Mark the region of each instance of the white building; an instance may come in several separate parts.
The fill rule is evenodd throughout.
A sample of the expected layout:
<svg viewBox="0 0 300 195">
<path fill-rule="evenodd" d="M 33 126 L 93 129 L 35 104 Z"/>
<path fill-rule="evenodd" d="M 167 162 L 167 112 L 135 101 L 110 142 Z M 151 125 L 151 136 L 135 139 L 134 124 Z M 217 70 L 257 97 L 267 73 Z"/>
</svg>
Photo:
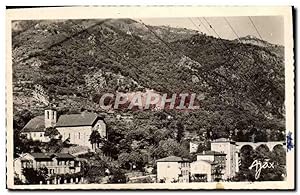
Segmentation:
<svg viewBox="0 0 300 195">
<path fill-rule="evenodd" d="M 200 142 L 198 141 L 190 141 L 189 150 L 190 153 L 196 153 L 198 149 L 198 147 L 200 144 Z"/>
<path fill-rule="evenodd" d="M 173 156 L 168 156 L 170 157 L 163 158 L 156 161 L 157 163 L 157 182 L 174 183 L 176 182 L 181 183 L 189 183 L 190 165 L 189 159 Z"/>
<path fill-rule="evenodd" d="M 239 171 L 238 162 L 239 159 L 238 152 L 236 145 L 236 142 L 229 140 L 225 138 L 222 138 L 214 140 L 211 143 L 211 150 L 226 154 L 225 171 L 224 175 L 224 179 L 228 179 L 231 178 L 236 175 L 237 172 Z"/>
<path fill-rule="evenodd" d="M 193 182 L 210 182 L 215 181 L 216 178 L 224 179 L 225 167 L 225 158 L 226 154 L 213 151 L 205 151 L 202 153 L 197 154 L 197 160 L 191 163 L 191 178 Z"/>
<path fill-rule="evenodd" d="M 92 145 L 89 140 L 91 135 L 92 131 L 98 131 L 101 137 L 106 139 L 107 138 L 106 131 L 106 125 L 103 119 L 99 117 L 96 113 L 83 112 L 79 114 L 74 114 L 64 115 L 60 116 L 55 126 L 56 128 L 62 136 L 62 140 L 70 139 L 69 140 L 71 144 L 76 144 L 82 146 L 88 146 L 89 148 L 93 148 Z"/>
<path fill-rule="evenodd" d="M 92 145 L 89 140 L 92 131 L 98 131 L 101 137 L 102 138 L 107 139 L 106 129 L 106 125 L 103 118 L 99 117 L 96 113 L 87 112 L 83 112 L 79 114 L 71 114 L 61 115 L 57 120 L 57 111 L 53 109 L 46 109 L 44 116 L 38 116 L 30 120 L 25 126 L 22 130 L 22 134 L 25 134 L 29 139 L 38 140 L 42 142 L 47 142 L 50 138 L 44 135 L 46 128 L 51 127 L 55 127 L 59 132 L 62 137 L 63 141 L 68 139 L 70 143 L 82 146 L 87 146 L 92 149 Z"/>
<path fill-rule="evenodd" d="M 23 174 L 23 170 L 27 168 L 32 168 L 36 170 L 40 168 L 47 168 L 48 172 L 49 177 L 50 176 L 54 174 L 71 174 L 80 172 L 81 168 L 79 160 L 78 162 L 75 157 L 69 154 L 63 153 L 54 153 L 50 154 L 42 153 L 26 153 L 21 156 L 21 157 L 14 159 L 14 171 L 16 176 L 24 182 L 27 180 Z"/>
</svg>

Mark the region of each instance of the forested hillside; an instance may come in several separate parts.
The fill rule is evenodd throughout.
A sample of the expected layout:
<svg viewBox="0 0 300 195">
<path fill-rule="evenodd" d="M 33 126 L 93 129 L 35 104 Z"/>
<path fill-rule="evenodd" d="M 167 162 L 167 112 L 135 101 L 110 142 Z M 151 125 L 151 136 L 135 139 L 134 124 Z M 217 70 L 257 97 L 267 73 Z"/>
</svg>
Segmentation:
<svg viewBox="0 0 300 195">
<path fill-rule="evenodd" d="M 131 131 L 143 132 L 150 136 L 154 132 L 165 133 L 159 141 L 151 137 L 158 146 L 162 140 L 176 139 L 179 143 L 190 135 L 201 135 L 205 132 L 214 138 L 223 137 L 229 137 L 231 133 L 238 142 L 248 140 L 254 133 L 256 141 L 285 139 L 283 133 L 285 125 L 284 106 L 284 68 L 283 47 L 270 44 L 266 46 L 245 41 L 228 40 L 218 39 L 193 30 L 172 28 L 167 26 L 157 27 L 146 26 L 138 21 L 127 19 L 109 20 L 72 20 L 44 21 L 15 21 L 13 32 L 13 72 L 14 94 L 14 114 L 18 115 L 27 109 L 35 115 L 42 113 L 45 102 L 56 103 L 62 112 L 78 112 L 83 109 L 95 111 L 105 115 L 109 128 L 115 133 L 121 131 L 122 136 L 129 136 Z M 107 114 L 97 106 L 100 95 L 109 92 L 131 92 L 144 91 L 149 89 L 153 90 L 159 93 L 198 93 L 199 110 L 182 112 L 170 111 L 122 111 L 115 110 L 113 114 Z M 125 123 L 120 126 L 120 121 L 113 120 L 116 115 L 125 113 L 133 117 L 133 123 Z M 141 142 L 148 139 L 146 135 L 142 135 L 138 138 L 132 139 Z M 166 116 L 172 116 L 171 121 L 167 121 Z M 38 97 L 43 97 L 46 101 L 42 101 Z"/>
</svg>

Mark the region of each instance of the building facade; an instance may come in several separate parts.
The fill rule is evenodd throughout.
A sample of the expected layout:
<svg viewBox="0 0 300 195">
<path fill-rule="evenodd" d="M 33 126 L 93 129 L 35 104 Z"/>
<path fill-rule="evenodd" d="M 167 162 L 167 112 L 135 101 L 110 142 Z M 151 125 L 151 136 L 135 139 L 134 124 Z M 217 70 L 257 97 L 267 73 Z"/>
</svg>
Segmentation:
<svg viewBox="0 0 300 195">
<path fill-rule="evenodd" d="M 58 174 L 71 174 L 80 172 L 81 168 L 81 165 L 79 161 L 72 155 L 65 153 L 51 153 L 53 154 L 45 153 L 25 153 L 20 157 L 15 159 L 14 162 L 14 167 L 15 175 L 20 178 L 24 183 L 26 180 L 25 176 L 23 174 L 23 170 L 27 168 L 31 168 L 35 170 L 37 170 L 41 168 L 45 168 L 47 169 L 47 173 L 50 178 L 51 175 Z"/>
<path fill-rule="evenodd" d="M 157 182 L 162 183 L 189 183 L 190 169 L 190 164 L 189 160 L 184 158 L 173 156 L 168 156 L 170 157 L 163 158 L 156 161 L 157 165 Z"/>
<path fill-rule="evenodd" d="M 222 138 L 214 140 L 211 143 L 211 150 L 226 154 L 225 169 L 224 178 L 225 180 L 234 177 L 239 170 L 238 162 L 239 158 L 238 150 L 237 149 L 236 144 L 234 141 L 226 139 L 227 138 Z"/>
<path fill-rule="evenodd" d="M 191 178 L 193 182 L 210 182 L 215 181 L 219 179 L 223 180 L 225 171 L 226 154 L 217 152 L 215 151 L 204 151 L 201 153 L 197 154 L 197 160 L 191 163 Z"/>
<path fill-rule="evenodd" d="M 45 130 L 50 127 L 55 127 L 59 132 L 62 137 L 62 141 L 68 140 L 70 144 L 75 144 L 81 146 L 86 146 L 93 149 L 93 147 L 89 140 L 90 136 L 93 131 L 98 131 L 102 139 L 107 139 L 106 126 L 104 120 L 95 113 L 88 112 L 84 112 L 77 114 L 68 114 L 57 117 L 57 111 L 53 109 L 46 109 L 44 116 L 38 116 L 30 120 L 25 126 L 22 130 L 22 134 L 25 135 L 28 139 L 37 140 L 43 142 L 47 142 L 51 139 L 47 136 L 45 136 Z"/>
</svg>

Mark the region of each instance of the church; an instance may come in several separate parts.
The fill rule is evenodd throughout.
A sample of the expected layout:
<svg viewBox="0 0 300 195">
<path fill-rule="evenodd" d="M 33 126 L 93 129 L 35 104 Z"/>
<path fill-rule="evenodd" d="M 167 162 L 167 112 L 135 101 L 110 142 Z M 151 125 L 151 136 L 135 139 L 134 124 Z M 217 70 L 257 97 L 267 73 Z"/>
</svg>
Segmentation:
<svg viewBox="0 0 300 195">
<path fill-rule="evenodd" d="M 78 114 L 68 114 L 62 115 L 58 117 L 55 109 L 50 108 L 45 110 L 44 116 L 37 116 L 32 119 L 26 124 L 22 130 L 22 134 L 26 135 L 27 139 L 37 140 L 43 142 L 49 141 L 48 137 L 44 135 L 47 128 L 51 127 L 55 127 L 59 132 L 62 137 L 63 141 L 68 139 L 70 144 L 74 144 L 82 146 L 87 146 L 91 149 L 93 149 L 92 145 L 89 140 L 90 136 L 93 131 L 98 131 L 101 137 L 102 138 L 107 139 L 106 125 L 102 117 L 95 113 L 85 111 Z"/>
</svg>

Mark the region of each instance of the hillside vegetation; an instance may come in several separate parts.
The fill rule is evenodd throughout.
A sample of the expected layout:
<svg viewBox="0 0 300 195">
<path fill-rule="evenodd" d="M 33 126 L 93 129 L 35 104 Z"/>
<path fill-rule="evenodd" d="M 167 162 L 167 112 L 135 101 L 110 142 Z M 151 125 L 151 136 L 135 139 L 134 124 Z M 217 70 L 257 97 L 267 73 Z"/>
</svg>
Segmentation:
<svg viewBox="0 0 300 195">
<path fill-rule="evenodd" d="M 13 32 L 13 65 L 14 105 L 15 115 L 26 109 L 30 110 L 34 115 L 41 114 L 45 105 L 32 95 L 37 86 L 43 89 L 43 96 L 51 102 L 59 105 L 59 109 L 69 112 L 76 112 L 85 109 L 98 112 L 105 116 L 109 127 L 117 132 L 120 124 L 114 120 L 115 116 L 126 111 L 115 110 L 113 114 L 106 113 L 97 106 L 100 95 L 109 92 L 133 92 L 149 90 L 153 90 L 159 93 L 197 93 L 202 97 L 197 100 L 200 105 L 200 110 L 182 112 L 160 110 L 160 111 L 149 110 L 141 112 L 128 110 L 126 114 L 133 116 L 135 126 L 130 126 L 122 123 L 122 135 L 126 134 L 134 129 L 148 129 L 144 132 L 173 132 L 168 136 L 161 136 L 162 140 L 176 139 L 179 143 L 190 134 L 201 135 L 205 133 L 214 137 L 229 137 L 233 132 L 236 140 L 250 139 L 254 133 L 256 141 L 269 139 L 274 140 L 284 139 L 283 133 L 285 129 L 284 90 L 284 58 L 282 46 L 254 44 L 248 41 L 242 42 L 220 39 L 200 33 L 194 30 L 173 28 L 165 26 L 157 27 L 147 27 L 137 21 L 129 19 L 119 19 L 115 20 L 82 20 L 34 21 L 15 21 L 15 28 Z M 172 116 L 172 121 L 166 122 L 166 116 Z M 159 144 L 160 140 L 155 140 L 155 144 Z"/>
</svg>

